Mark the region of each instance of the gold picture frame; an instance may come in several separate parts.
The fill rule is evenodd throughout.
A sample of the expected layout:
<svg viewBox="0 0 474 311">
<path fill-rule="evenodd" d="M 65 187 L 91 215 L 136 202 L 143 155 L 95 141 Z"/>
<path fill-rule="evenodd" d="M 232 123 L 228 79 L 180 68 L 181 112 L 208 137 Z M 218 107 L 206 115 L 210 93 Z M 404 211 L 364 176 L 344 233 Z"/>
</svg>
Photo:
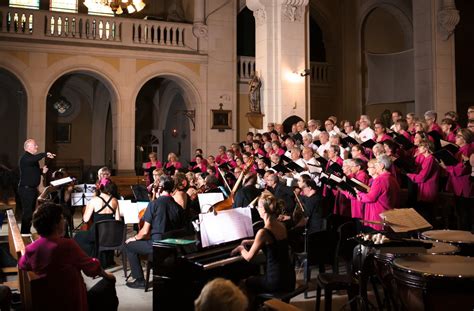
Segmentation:
<svg viewBox="0 0 474 311">
<path fill-rule="evenodd" d="M 211 129 L 216 129 L 221 130 L 232 129 L 232 110 L 214 109 L 212 110 L 211 111 Z"/>
</svg>

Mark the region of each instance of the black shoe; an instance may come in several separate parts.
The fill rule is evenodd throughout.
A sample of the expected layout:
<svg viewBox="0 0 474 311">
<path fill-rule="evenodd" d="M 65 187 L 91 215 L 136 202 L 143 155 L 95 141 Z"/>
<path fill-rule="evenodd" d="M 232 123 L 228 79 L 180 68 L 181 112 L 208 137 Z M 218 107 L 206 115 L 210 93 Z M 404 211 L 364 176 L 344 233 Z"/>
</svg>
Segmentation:
<svg viewBox="0 0 474 311">
<path fill-rule="evenodd" d="M 127 282 L 126 285 L 127 287 L 135 289 L 145 289 L 145 280 L 141 279 L 143 280 L 136 279 L 138 280 L 136 280 L 132 282 Z"/>
</svg>

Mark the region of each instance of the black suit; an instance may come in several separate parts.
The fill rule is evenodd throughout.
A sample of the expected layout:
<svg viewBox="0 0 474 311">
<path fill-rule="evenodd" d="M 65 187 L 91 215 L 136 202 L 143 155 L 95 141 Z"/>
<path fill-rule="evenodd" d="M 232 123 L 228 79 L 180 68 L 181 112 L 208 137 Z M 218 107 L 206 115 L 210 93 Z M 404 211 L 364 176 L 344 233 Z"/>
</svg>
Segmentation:
<svg viewBox="0 0 474 311">
<path fill-rule="evenodd" d="M 277 183 L 279 184 L 276 184 L 275 188 L 270 188 L 270 190 L 276 198 L 284 201 L 285 208 L 284 212 L 288 215 L 292 215 L 295 207 L 295 197 L 293 192 L 290 187 L 287 186 L 281 183 Z"/>
<path fill-rule="evenodd" d="M 37 189 L 40 183 L 42 172 L 38 162 L 46 156 L 46 153 L 39 153 L 35 155 L 25 151 L 25 153 L 19 158 L 20 180 L 18 190 L 22 208 L 22 215 L 21 234 L 29 234 L 31 226 L 32 216 L 36 206 L 36 201 L 39 194 Z"/>
<path fill-rule="evenodd" d="M 245 186 L 237 191 L 236 195 L 235 195 L 233 204 L 232 206 L 233 208 L 246 207 L 257 197 L 261 194 L 262 190 L 255 187 L 255 185 L 248 185 L 250 186 Z M 260 216 L 256 208 L 252 208 L 251 210 L 252 216 L 252 222 L 255 222 L 261 220 Z"/>
</svg>

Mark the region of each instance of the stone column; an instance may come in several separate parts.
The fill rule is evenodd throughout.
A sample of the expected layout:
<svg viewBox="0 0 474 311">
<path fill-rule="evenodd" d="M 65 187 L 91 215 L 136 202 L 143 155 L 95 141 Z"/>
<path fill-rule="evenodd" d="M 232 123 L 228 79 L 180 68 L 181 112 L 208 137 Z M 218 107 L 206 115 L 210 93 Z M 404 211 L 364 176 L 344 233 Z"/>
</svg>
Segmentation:
<svg viewBox="0 0 474 311">
<path fill-rule="evenodd" d="M 247 7 L 254 12 L 256 27 L 256 70 L 262 81 L 262 113 L 265 114 L 264 121 L 264 126 L 269 122 L 280 122 L 292 115 L 297 115 L 303 119 L 307 119 L 306 85 L 307 77 L 301 75 L 309 66 L 306 60 L 306 46 L 307 30 L 305 24 L 308 18 L 307 7 L 309 0 L 247 0 Z"/>
<path fill-rule="evenodd" d="M 206 25 L 205 12 L 205 5 L 204 0 L 194 0 L 194 14 L 193 29 L 193 33 L 198 39 L 198 48 L 199 52 L 205 54 L 208 49 L 208 26 Z"/>
<path fill-rule="evenodd" d="M 454 0 L 420 0 L 413 2 L 414 41 L 415 57 L 415 97 L 416 109 L 415 113 L 420 116 L 427 110 L 436 110 L 440 116 L 451 110 L 456 110 L 455 65 L 454 37 L 453 32 L 455 27 L 459 21 L 459 12 L 456 10 Z"/>
</svg>

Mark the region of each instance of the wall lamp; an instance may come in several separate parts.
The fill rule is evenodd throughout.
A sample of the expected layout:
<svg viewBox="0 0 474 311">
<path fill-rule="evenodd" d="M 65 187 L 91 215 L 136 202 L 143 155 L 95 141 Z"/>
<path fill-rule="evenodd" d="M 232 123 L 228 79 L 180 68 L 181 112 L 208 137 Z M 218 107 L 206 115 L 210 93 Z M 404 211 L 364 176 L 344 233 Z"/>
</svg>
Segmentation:
<svg viewBox="0 0 474 311">
<path fill-rule="evenodd" d="M 304 69 L 300 74 L 300 76 L 304 77 L 310 75 L 311 73 L 311 69 Z"/>
</svg>

